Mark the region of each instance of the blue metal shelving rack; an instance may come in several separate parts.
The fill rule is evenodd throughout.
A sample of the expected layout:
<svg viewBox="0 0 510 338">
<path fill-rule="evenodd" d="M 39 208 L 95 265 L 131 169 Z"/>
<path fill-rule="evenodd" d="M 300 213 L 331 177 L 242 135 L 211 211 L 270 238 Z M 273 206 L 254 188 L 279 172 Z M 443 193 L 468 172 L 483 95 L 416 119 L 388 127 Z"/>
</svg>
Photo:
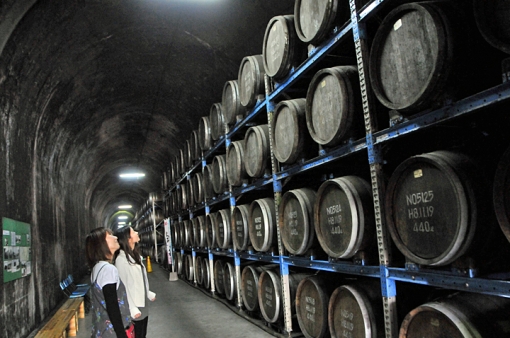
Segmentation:
<svg viewBox="0 0 510 338">
<path fill-rule="evenodd" d="M 215 255 L 234 259 L 238 283 L 238 295 L 237 306 L 242 307 L 240 288 L 240 270 L 241 260 L 256 261 L 280 265 L 285 316 L 285 330 L 289 335 L 293 331 L 290 306 L 290 294 L 288 280 L 289 266 L 293 266 L 380 279 L 384 312 L 385 335 L 392 338 L 398 335 L 398 326 L 396 308 L 397 301 L 396 282 L 402 282 L 441 287 L 447 289 L 481 293 L 510 298 L 510 281 L 472 277 L 434 270 L 401 268 L 391 266 L 390 240 L 384 223 L 385 219 L 381 201 L 384 190 L 384 183 L 382 179 L 382 166 L 383 160 L 380 149 L 386 142 L 469 114 L 473 114 L 489 106 L 503 102 L 510 102 L 510 82 L 499 85 L 435 110 L 428 111 L 383 130 L 376 130 L 374 100 L 368 83 L 367 70 L 368 50 L 365 23 L 372 16 L 385 6 L 397 3 L 392 0 L 373 0 L 360 9 L 356 8 L 355 0 L 349 0 L 351 19 L 340 27 L 336 27 L 333 37 L 310 51 L 308 59 L 281 82 L 274 84 L 274 90 L 269 90 L 266 78 L 266 99 L 258 102 L 245 118 L 232 127 L 181 177 L 169 191 L 176 189 L 192 173 L 204 167 L 207 159 L 224 147 L 228 147 L 232 137 L 257 116 L 266 111 L 269 121 L 271 121 L 275 100 L 293 85 L 307 72 L 338 45 L 345 42 L 352 36 L 355 48 L 361 91 L 366 134 L 365 138 L 359 139 L 325 152 L 321 152 L 318 157 L 279 169 L 273 155 L 272 159 L 273 176 L 257 180 L 251 184 L 240 187 L 231 187 L 228 193 L 209 200 L 187 211 L 189 216 L 204 209 L 206 216 L 210 211 L 210 206 L 229 200 L 231 210 L 235 207 L 236 197 L 249 192 L 272 184 L 275 201 L 278 207 L 282 191 L 282 180 L 334 161 L 341 161 L 345 156 L 362 151 L 367 151 L 370 170 L 376 222 L 379 265 L 369 266 L 318 260 L 294 256 L 286 256 L 278 230 L 279 255 L 253 252 L 225 251 L 191 248 L 193 256 L 199 253 L 208 255 L 211 269 L 211 289 L 214 293 L 213 262 Z"/>
</svg>

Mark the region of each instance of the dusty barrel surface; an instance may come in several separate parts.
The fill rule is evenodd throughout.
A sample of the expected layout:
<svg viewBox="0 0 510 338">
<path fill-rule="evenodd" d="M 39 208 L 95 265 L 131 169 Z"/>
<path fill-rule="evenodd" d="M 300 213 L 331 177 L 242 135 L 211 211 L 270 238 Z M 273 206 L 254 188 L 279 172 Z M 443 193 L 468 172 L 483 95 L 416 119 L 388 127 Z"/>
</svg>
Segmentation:
<svg viewBox="0 0 510 338">
<path fill-rule="evenodd" d="M 316 235 L 322 248 L 329 256 L 344 259 L 353 257 L 357 252 L 366 248 L 371 244 L 375 231 L 372 196 L 370 184 L 362 178 L 355 176 L 345 176 L 326 181 L 319 188 L 314 208 L 314 215 Z"/>
<path fill-rule="evenodd" d="M 222 109 L 222 103 L 214 103 L 210 109 L 209 117 L 211 136 L 212 140 L 218 140 L 225 132 L 223 116 Z"/>
<path fill-rule="evenodd" d="M 247 174 L 252 177 L 262 177 L 268 168 L 270 152 L 269 127 L 268 124 L 251 127 L 246 131 L 244 141 L 245 146 L 244 153 L 244 163 Z"/>
<path fill-rule="evenodd" d="M 199 120 L 198 137 L 199 144 L 201 151 L 205 151 L 209 150 L 212 146 L 212 142 L 213 142 L 211 134 L 210 123 L 209 118 L 208 116 L 204 116 Z"/>
<path fill-rule="evenodd" d="M 247 56 L 242 59 L 238 75 L 238 86 L 241 105 L 247 108 L 251 108 L 257 103 L 258 97 L 265 94 L 265 90 L 264 75 L 265 75 L 262 55 L 253 55 L 251 56 Z"/>
<path fill-rule="evenodd" d="M 216 292 L 218 292 L 218 294 L 225 294 L 224 280 L 225 270 L 225 263 L 221 260 L 216 260 L 214 263 L 214 281 L 216 289 Z"/>
<path fill-rule="evenodd" d="M 320 145 L 329 146 L 337 145 L 352 136 L 358 136 L 360 130 L 361 110 L 359 87 L 359 78 L 356 66 L 337 66 L 339 67 L 326 68 L 317 72 L 312 79 L 308 88 L 306 99 L 306 121 L 308 130 L 313 140 Z"/>
<path fill-rule="evenodd" d="M 262 251 L 260 252 L 268 251 L 273 246 L 277 244 L 276 239 L 277 236 L 276 231 L 276 216 L 274 198 L 264 198 L 262 199 L 254 200 L 250 205 L 248 222 L 250 242 L 256 251 Z"/>
<path fill-rule="evenodd" d="M 282 79 L 288 75 L 292 68 L 299 65 L 306 57 L 306 47 L 299 39 L 295 31 L 294 22 L 294 15 L 287 15 L 283 16 L 275 16 L 268 23 L 263 40 L 263 60 L 265 73 L 270 77 L 276 79 Z"/>
<path fill-rule="evenodd" d="M 496 171 L 493 187 L 493 202 L 496 215 L 499 224 L 508 241 L 510 241 L 510 165 L 510 148 L 508 148 L 500 159 Z"/>
<path fill-rule="evenodd" d="M 237 250 L 243 251 L 247 249 L 250 243 L 249 236 L 249 205 L 245 204 L 246 205 L 238 205 L 233 209 L 231 218 L 232 240 Z"/>
<path fill-rule="evenodd" d="M 179 148 L 179 160 L 178 158 L 179 164 L 179 174 L 183 175 L 186 171 L 187 165 L 185 157 L 185 150 L 181 148 L 180 150 Z"/>
<path fill-rule="evenodd" d="M 226 156 L 226 167 L 228 183 L 233 186 L 241 186 L 244 179 L 248 178 L 245 167 L 244 160 L 244 141 L 244 140 L 231 142 L 227 149 Z"/>
<path fill-rule="evenodd" d="M 231 245 L 231 230 L 230 209 L 221 209 L 217 214 L 217 221 L 215 224 L 216 241 L 218 244 L 219 248 L 224 249 L 228 249 Z"/>
<path fill-rule="evenodd" d="M 427 265 L 445 265 L 454 261 L 468 250 L 472 242 L 480 218 L 478 207 L 482 201 L 477 195 L 478 187 L 475 183 L 479 183 L 476 165 L 470 158 L 463 154 L 450 151 L 437 151 L 410 157 L 399 165 L 392 174 L 388 184 L 385 202 L 387 224 L 392 238 L 399 250 L 410 260 L 417 263 Z"/>
<path fill-rule="evenodd" d="M 363 286 L 355 284 L 351 285 L 344 285 L 335 289 L 329 300 L 328 307 L 328 321 L 330 333 L 332 338 L 352 337 L 376 337 L 380 338 L 384 337 L 384 327 L 382 305 L 380 293 L 380 286 L 376 283 L 369 283 Z"/>
<path fill-rule="evenodd" d="M 303 254 L 312 247 L 315 241 L 314 219 L 313 214 L 314 206 L 316 198 L 316 193 L 312 189 L 306 188 L 302 188 L 285 192 L 279 205 L 278 222 L 280 229 L 280 235 L 285 248 L 292 254 L 299 255 Z"/>
<path fill-rule="evenodd" d="M 483 294 L 456 294 L 447 298 L 439 299 L 433 302 L 426 303 L 417 307 L 407 314 L 401 325 L 399 335 L 400 338 L 409 338 L 428 337 L 432 338 L 449 337 L 457 337 L 461 338 L 476 337 L 507 337 L 509 332 L 508 328 L 510 323 L 507 315 L 510 308 L 510 303 L 508 299 L 500 297 L 481 295 Z"/>
<path fill-rule="evenodd" d="M 275 107 L 272 125 L 273 133 L 273 144 L 274 154 L 277 160 L 281 163 L 285 163 L 290 164 L 303 157 L 306 157 L 312 154 L 315 147 L 311 146 L 313 141 L 308 131 L 306 123 L 306 99 L 295 99 L 291 100 L 282 101 Z"/>
<path fill-rule="evenodd" d="M 325 283 L 324 279 L 318 276 L 311 276 L 301 280 L 297 287 L 296 294 L 296 302 L 295 306 L 296 310 L 296 315 L 301 332 L 307 337 L 328 337 L 329 333 L 328 320 L 328 309 L 329 299 L 333 289 Z"/>
<path fill-rule="evenodd" d="M 228 190 L 227 170 L 226 159 L 226 155 L 218 155 L 214 157 L 212 165 L 212 176 L 209 178 L 212 180 L 212 184 L 214 192 L 218 194 L 221 194 Z"/>
<path fill-rule="evenodd" d="M 510 55 L 510 3 L 506 0 L 493 0 L 489 1 L 485 0 L 474 0 L 473 5 L 476 22 L 480 32 L 487 42 L 488 42 L 493 46 Z"/>
<path fill-rule="evenodd" d="M 300 40 L 306 43 L 316 44 L 324 40 L 328 35 L 332 33 L 335 24 L 342 24 L 348 19 L 350 14 L 347 7 L 343 9 L 339 4 L 342 0 L 324 1 L 297 0 L 295 3 L 294 14 L 295 18 L 294 22 L 296 32 Z"/>
<path fill-rule="evenodd" d="M 224 281 L 223 281 L 225 296 L 228 300 L 234 300 L 237 296 L 237 282 L 235 268 L 234 264 L 230 263 L 231 262 L 226 262 L 224 266 Z"/>
<path fill-rule="evenodd" d="M 227 124 L 234 124 L 238 115 L 244 116 L 246 109 L 245 107 L 241 105 L 241 102 L 239 93 L 238 80 L 232 80 L 226 82 L 223 88 L 222 97 L 222 106 L 223 122 Z"/>
</svg>

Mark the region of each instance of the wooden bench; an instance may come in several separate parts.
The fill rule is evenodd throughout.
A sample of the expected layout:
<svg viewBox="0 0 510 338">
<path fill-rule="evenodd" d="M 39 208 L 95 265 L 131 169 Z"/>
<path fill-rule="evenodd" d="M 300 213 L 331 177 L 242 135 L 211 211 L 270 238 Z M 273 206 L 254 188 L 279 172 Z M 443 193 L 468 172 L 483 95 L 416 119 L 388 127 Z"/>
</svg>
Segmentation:
<svg viewBox="0 0 510 338">
<path fill-rule="evenodd" d="M 35 338 L 58 338 L 75 337 L 78 330 L 78 318 L 85 318 L 84 301 L 83 296 L 78 298 L 69 298 L 57 311 L 52 317 L 39 331 L 35 336 Z"/>
</svg>

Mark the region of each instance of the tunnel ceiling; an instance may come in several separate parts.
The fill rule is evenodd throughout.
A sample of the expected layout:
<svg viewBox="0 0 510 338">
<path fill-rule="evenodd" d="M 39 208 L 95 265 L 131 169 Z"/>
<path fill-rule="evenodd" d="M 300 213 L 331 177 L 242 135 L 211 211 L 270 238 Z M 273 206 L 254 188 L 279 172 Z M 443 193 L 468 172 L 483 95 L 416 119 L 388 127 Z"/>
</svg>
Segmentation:
<svg viewBox="0 0 510 338">
<path fill-rule="evenodd" d="M 18 124 L 31 124 L 36 135 L 37 153 L 42 158 L 46 168 L 64 189 L 73 189 L 73 183 L 80 188 L 75 193 L 85 194 L 90 208 L 97 210 L 102 222 L 110 217 L 119 203 L 128 202 L 139 208 L 151 193 L 160 189 L 161 173 L 184 145 L 192 130 L 198 128 L 199 117 L 207 115 L 212 104 L 221 101 L 222 88 L 226 81 L 236 79 L 242 57 L 262 53 L 262 41 L 268 21 L 275 15 L 292 14 L 295 1 L 269 0 L 123 0 L 81 1 L 67 0 L 63 1 L 35 1 L 18 22 L 9 37 L 0 57 L 0 88 L 9 95 L 3 97 L 3 106 L 11 115 L 18 114 Z M 121 183 L 117 175 L 126 168 L 139 168 L 148 174 L 145 179 Z M 0 19 L 8 17 L 16 1 L 7 1 L 2 5 Z"/>
</svg>

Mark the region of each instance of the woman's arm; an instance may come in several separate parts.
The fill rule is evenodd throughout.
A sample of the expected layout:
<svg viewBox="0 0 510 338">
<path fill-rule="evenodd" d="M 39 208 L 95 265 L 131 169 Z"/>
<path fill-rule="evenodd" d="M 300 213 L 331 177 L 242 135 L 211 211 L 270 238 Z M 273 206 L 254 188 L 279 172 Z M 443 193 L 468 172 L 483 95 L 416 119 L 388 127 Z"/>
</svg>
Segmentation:
<svg viewBox="0 0 510 338">
<path fill-rule="evenodd" d="M 118 303 L 118 299 L 116 285 L 115 283 L 104 285 L 102 289 L 104 296 L 106 305 L 106 309 L 108 313 L 111 322 L 118 338 L 127 338 L 121 315 L 120 310 Z"/>
</svg>

